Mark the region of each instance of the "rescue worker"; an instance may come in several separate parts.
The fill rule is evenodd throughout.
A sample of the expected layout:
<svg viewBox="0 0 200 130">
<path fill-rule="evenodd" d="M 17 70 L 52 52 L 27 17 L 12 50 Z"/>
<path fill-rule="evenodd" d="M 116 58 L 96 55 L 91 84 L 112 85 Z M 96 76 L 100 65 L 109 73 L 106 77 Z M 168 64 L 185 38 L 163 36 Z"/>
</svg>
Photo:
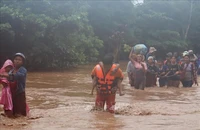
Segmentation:
<svg viewBox="0 0 200 130">
<path fill-rule="evenodd" d="M 97 83 L 97 80 L 95 76 L 92 81 L 92 86 L 93 86 L 90 94 L 93 95 L 93 93 Z M 114 67 L 111 71 L 111 75 L 114 75 L 116 73 L 120 66 L 120 64 L 116 64 L 115 69 Z M 104 66 L 102 61 L 100 61 L 99 64 L 102 69 L 103 67 Z"/>
<path fill-rule="evenodd" d="M 117 90 L 118 88 L 119 90 L 119 94 L 120 96 L 124 95 L 122 92 L 122 88 L 121 83 L 124 77 L 120 68 L 119 69 L 118 68 L 116 73 L 112 73 L 112 71 L 115 67 L 116 69 L 116 64 L 113 64 L 113 60 L 114 58 L 112 54 L 107 54 L 103 59 L 103 67 L 99 64 L 96 65 L 92 71 L 91 77 L 96 79 L 96 88 L 97 91 L 95 104 L 95 108 L 99 110 L 103 110 L 104 108 L 105 102 L 107 107 L 106 110 L 111 113 L 114 113 L 115 107 L 115 98 Z M 95 82 L 93 82 L 93 86 L 95 83 Z"/>
</svg>

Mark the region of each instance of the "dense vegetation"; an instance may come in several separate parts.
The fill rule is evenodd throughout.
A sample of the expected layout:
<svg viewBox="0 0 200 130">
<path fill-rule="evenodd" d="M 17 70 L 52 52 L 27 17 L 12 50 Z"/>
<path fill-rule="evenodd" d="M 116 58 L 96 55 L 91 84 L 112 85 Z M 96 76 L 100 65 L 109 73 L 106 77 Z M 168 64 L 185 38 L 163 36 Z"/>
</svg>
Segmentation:
<svg viewBox="0 0 200 130">
<path fill-rule="evenodd" d="M 66 68 L 78 64 L 96 61 L 106 53 L 110 52 L 115 54 L 117 60 L 127 58 L 131 47 L 138 43 L 143 43 L 148 46 L 154 46 L 159 50 L 158 53 L 163 54 L 168 51 L 182 51 L 190 48 L 200 52 L 200 2 L 193 0 L 186 0 L 178 1 L 170 0 L 156 1 L 146 0 L 141 4 L 133 4 L 133 1 L 128 0 L 108 1 L 93 1 L 89 0 L 75 1 L 61 0 L 63 1 L 49 0 L 0 0 L 0 34 L 1 38 L 0 43 L 0 57 L 1 63 L 7 58 L 11 57 L 16 52 L 24 52 L 27 58 L 27 65 L 29 68 L 38 69 Z"/>
</svg>

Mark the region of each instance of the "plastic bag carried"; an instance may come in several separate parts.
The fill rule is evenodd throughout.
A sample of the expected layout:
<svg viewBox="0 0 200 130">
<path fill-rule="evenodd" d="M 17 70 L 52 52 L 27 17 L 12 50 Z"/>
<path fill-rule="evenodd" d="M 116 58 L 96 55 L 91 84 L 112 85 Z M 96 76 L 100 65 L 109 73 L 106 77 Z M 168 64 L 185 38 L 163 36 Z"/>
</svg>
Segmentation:
<svg viewBox="0 0 200 130">
<path fill-rule="evenodd" d="M 147 48 L 144 44 L 138 44 L 134 46 L 133 49 L 135 54 L 140 54 L 145 55 L 146 54 L 148 49 Z"/>
</svg>

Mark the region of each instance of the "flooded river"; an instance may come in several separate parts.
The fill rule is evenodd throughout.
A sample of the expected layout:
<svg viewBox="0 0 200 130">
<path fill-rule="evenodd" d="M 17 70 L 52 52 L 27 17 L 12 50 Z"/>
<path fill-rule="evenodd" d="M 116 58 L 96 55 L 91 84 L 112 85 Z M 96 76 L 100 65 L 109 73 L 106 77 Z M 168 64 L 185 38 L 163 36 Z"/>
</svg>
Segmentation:
<svg viewBox="0 0 200 130">
<path fill-rule="evenodd" d="M 123 83 L 124 91 L 126 93 L 123 97 L 117 94 L 116 101 L 116 114 L 114 115 L 106 112 L 92 111 L 91 110 L 94 105 L 95 95 L 90 95 L 91 89 L 91 80 L 90 73 L 94 65 L 89 65 L 61 72 L 44 72 L 28 73 L 27 86 L 26 91 L 27 97 L 27 101 L 31 110 L 29 118 L 24 118 L 10 119 L 0 116 L 0 130 L 75 130 L 79 129 L 84 130 L 154 130 L 200 130 L 200 87 L 184 88 L 161 88 L 157 87 L 144 89 L 146 91 L 135 90 L 129 86 L 127 76 L 125 72 L 126 65 L 125 63 L 121 65 L 125 75 Z M 3 111 L 2 107 L 0 107 L 1 114 Z"/>
</svg>

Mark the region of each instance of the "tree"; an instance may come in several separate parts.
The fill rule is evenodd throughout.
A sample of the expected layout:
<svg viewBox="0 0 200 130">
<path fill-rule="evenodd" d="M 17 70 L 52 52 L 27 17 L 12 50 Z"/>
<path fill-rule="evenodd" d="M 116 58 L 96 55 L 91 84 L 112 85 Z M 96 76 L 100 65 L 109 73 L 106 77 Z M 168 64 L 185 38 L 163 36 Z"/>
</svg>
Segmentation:
<svg viewBox="0 0 200 130">
<path fill-rule="evenodd" d="M 27 64 L 28 68 L 39 69 L 51 69 L 66 68 L 80 64 L 98 60 L 106 53 L 113 53 L 116 62 L 118 62 L 121 58 L 128 59 L 128 51 L 133 46 L 139 43 L 146 44 L 148 47 L 153 46 L 158 50 L 159 56 L 165 55 L 165 52 L 172 51 L 182 51 L 190 49 L 194 49 L 196 52 L 199 51 L 200 45 L 199 43 L 200 39 L 200 2 L 193 0 L 184 0 L 180 1 L 168 0 L 162 0 L 158 1 L 152 0 L 146 0 L 142 3 L 137 4 L 132 0 L 104 1 L 71 1 L 65 0 L 61 1 L 51 0 L 41 0 L 37 1 L 31 0 L 0 0 L 0 34 L 1 38 L 0 45 L 0 62 L 3 63 L 3 61 L 10 57 L 16 52 L 23 52 L 27 57 Z"/>
<path fill-rule="evenodd" d="M 1 15 L 1 37 L 5 35 L 2 40 L 8 42 L 7 38 L 14 37 L 11 42 L 7 45 L 1 41 L 0 46 L 6 50 L 5 52 L 1 51 L 2 55 L 11 55 L 15 52 L 19 51 L 25 53 L 28 58 L 27 64 L 35 68 L 65 68 L 76 64 L 85 62 L 97 57 L 98 55 L 98 50 L 102 47 L 103 43 L 96 35 L 95 37 L 92 27 L 89 25 L 87 15 L 87 3 L 83 1 L 63 1 L 58 2 L 47 0 L 48 1 L 43 0 L 35 2 L 31 0 L 27 0 L 22 2 L 16 1 L 9 2 L 5 1 L 1 1 L 1 9 L 0 7 Z"/>
</svg>

